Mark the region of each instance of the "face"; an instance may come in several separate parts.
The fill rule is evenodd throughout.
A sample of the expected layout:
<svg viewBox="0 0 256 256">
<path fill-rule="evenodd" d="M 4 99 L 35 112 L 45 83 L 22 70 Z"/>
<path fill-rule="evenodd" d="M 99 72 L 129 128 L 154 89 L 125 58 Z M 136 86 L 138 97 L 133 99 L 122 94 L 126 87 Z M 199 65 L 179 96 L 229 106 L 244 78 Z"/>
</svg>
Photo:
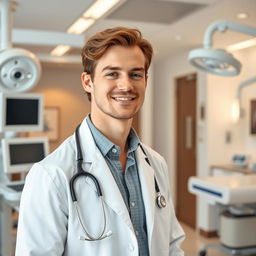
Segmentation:
<svg viewBox="0 0 256 256">
<path fill-rule="evenodd" d="M 116 119 L 125 120 L 133 118 L 143 104 L 146 86 L 145 62 L 145 58 L 139 47 L 132 47 L 112 46 L 97 63 L 94 75 L 94 79 L 92 82 L 90 75 L 83 73 L 82 76 L 82 81 L 85 91 L 91 93 L 91 117 L 106 121 L 110 119 Z"/>
</svg>

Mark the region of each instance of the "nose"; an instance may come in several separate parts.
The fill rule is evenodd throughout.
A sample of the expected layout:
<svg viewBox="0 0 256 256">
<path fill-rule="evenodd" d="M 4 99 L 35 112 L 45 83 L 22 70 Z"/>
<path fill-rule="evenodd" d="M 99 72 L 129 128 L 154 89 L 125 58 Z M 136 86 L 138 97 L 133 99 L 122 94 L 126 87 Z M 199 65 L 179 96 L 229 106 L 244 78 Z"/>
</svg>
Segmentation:
<svg viewBox="0 0 256 256">
<path fill-rule="evenodd" d="M 117 85 L 118 89 L 122 91 L 130 91 L 132 89 L 133 85 L 129 77 L 130 76 L 124 76 L 118 80 Z"/>
</svg>

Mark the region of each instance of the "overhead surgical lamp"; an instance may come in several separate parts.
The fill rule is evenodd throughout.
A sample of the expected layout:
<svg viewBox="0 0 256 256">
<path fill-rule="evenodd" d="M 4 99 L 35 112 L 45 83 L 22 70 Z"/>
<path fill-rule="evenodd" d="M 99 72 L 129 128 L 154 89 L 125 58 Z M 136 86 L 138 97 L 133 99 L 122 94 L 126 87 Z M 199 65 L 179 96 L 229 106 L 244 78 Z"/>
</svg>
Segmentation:
<svg viewBox="0 0 256 256">
<path fill-rule="evenodd" d="M 0 91 L 5 92 L 23 92 L 29 90 L 34 87 L 37 83 L 40 77 L 41 73 L 41 68 L 40 63 L 37 58 L 34 54 L 24 49 L 12 48 L 11 40 L 12 26 L 12 18 L 13 0 L 0 0 L 1 26 L 1 35 L 0 60 Z"/>
<path fill-rule="evenodd" d="M 228 29 L 236 31 L 244 34 L 248 34 L 256 37 L 256 28 L 239 24 L 227 21 L 217 21 L 210 25 L 207 29 L 204 36 L 204 41 L 203 48 L 195 49 L 190 51 L 188 58 L 190 63 L 194 66 L 202 70 L 213 74 L 225 76 L 230 76 L 239 75 L 241 67 L 241 63 L 236 59 L 229 53 L 223 49 L 212 49 L 212 37 L 214 32 L 217 31 L 224 32 Z"/>
<path fill-rule="evenodd" d="M 237 91 L 236 98 L 233 103 L 232 106 L 232 119 L 235 123 L 236 122 L 238 121 L 241 116 L 242 118 L 243 112 L 241 108 L 241 93 L 242 89 L 254 83 L 256 83 L 256 77 L 254 77 L 242 82 L 238 85 Z"/>
</svg>

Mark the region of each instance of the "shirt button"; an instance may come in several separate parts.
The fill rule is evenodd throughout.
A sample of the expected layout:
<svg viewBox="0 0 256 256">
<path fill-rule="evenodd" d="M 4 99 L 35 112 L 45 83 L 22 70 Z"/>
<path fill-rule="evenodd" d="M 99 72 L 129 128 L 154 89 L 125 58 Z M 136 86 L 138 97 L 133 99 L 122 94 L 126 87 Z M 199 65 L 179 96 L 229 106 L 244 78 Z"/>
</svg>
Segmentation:
<svg viewBox="0 0 256 256">
<path fill-rule="evenodd" d="M 113 153 L 116 153 L 117 151 L 116 147 L 115 149 L 114 147 L 112 150 Z"/>
<path fill-rule="evenodd" d="M 139 236 L 139 232 L 137 231 L 135 231 L 136 236 Z"/>
<path fill-rule="evenodd" d="M 131 206 L 134 207 L 135 206 L 135 202 L 131 202 Z"/>
</svg>

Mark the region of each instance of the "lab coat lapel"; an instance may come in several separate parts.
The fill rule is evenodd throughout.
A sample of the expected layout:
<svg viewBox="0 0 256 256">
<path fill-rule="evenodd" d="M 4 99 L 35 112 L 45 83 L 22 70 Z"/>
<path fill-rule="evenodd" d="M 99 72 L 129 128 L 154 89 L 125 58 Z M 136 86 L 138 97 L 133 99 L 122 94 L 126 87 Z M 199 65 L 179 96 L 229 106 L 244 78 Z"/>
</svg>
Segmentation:
<svg viewBox="0 0 256 256">
<path fill-rule="evenodd" d="M 102 189 L 103 196 L 103 200 L 107 203 L 109 207 L 111 207 L 122 220 L 133 230 L 132 222 L 131 221 L 128 210 L 119 189 L 111 172 L 104 158 L 99 151 L 97 151 L 95 156 L 95 160 L 92 164 L 92 168 L 90 168 L 91 172 L 98 180 Z"/>
<path fill-rule="evenodd" d="M 151 247 L 152 236 L 154 220 L 155 208 L 155 192 L 154 175 L 154 171 L 153 169 L 146 160 L 146 156 L 143 152 L 140 147 L 139 147 L 136 152 L 136 157 L 138 169 L 140 180 L 145 210 L 147 227 L 149 250 Z"/>
<path fill-rule="evenodd" d="M 133 226 L 129 214 L 128 210 L 113 176 L 104 158 L 101 153 L 98 149 L 91 134 L 90 130 L 85 119 L 81 125 L 80 134 L 80 140 L 84 162 L 91 165 L 88 171 L 95 176 L 99 183 L 100 184 L 103 196 L 103 199 L 109 207 L 111 207 L 116 214 L 127 224 L 133 232 Z"/>
</svg>

